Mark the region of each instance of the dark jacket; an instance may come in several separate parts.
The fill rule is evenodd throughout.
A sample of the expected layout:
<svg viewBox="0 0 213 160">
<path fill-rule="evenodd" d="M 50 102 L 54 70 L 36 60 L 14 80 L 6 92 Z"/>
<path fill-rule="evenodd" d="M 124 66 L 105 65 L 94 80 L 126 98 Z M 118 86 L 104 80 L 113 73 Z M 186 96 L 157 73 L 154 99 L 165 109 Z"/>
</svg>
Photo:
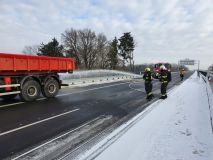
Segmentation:
<svg viewBox="0 0 213 160">
<path fill-rule="evenodd" d="M 152 77 L 152 73 L 150 72 L 144 72 L 143 78 L 145 81 L 145 83 L 151 82 L 153 78 Z"/>
<path fill-rule="evenodd" d="M 161 70 L 159 77 L 160 82 L 165 83 L 169 83 L 171 80 L 171 72 L 167 70 Z"/>
</svg>

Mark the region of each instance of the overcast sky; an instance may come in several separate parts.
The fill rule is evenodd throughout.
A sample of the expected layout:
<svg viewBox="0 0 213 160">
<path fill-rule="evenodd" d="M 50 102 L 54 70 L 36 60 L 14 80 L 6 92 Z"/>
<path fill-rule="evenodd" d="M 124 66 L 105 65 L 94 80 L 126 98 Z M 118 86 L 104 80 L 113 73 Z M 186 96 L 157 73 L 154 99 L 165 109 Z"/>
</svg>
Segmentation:
<svg viewBox="0 0 213 160">
<path fill-rule="evenodd" d="M 71 27 L 77 29 L 89 28 L 95 31 L 104 33 L 109 39 L 113 39 L 115 36 L 120 37 L 125 32 L 132 32 L 137 44 L 135 50 L 135 63 L 144 63 L 164 61 L 177 63 L 179 59 L 189 58 L 201 61 L 201 68 L 206 69 L 213 61 L 213 0 L 0 0 L 0 52 L 17 53 L 21 53 L 25 45 L 36 45 L 42 42 L 46 43 L 55 37 L 61 42 L 61 34 L 67 29 Z"/>
</svg>

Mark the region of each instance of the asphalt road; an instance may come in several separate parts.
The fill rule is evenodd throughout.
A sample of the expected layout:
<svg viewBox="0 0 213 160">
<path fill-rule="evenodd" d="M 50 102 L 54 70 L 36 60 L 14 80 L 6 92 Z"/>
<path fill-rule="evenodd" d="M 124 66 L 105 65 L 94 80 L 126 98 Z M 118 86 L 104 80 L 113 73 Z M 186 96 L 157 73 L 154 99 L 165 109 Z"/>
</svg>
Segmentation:
<svg viewBox="0 0 213 160">
<path fill-rule="evenodd" d="M 76 128 L 98 117 L 105 115 L 112 117 L 112 121 L 106 125 L 111 125 L 121 118 L 127 115 L 138 108 L 140 106 L 147 103 L 145 94 L 143 80 L 139 79 L 128 81 L 124 81 L 105 84 L 93 85 L 84 87 L 66 88 L 60 91 L 58 97 L 49 100 L 42 98 L 34 102 L 25 103 L 20 101 L 18 98 L 13 101 L 8 103 L 0 101 L 0 159 L 8 158 L 9 159 L 15 155 L 24 153 L 33 148 L 46 142 L 51 139 Z M 172 82 L 169 84 L 168 89 L 180 84 L 179 74 L 172 74 Z M 153 90 L 157 99 L 159 96 L 159 88 L 160 86 L 158 81 L 154 81 Z M 192 73 L 188 73 L 185 78 L 188 78 Z"/>
</svg>

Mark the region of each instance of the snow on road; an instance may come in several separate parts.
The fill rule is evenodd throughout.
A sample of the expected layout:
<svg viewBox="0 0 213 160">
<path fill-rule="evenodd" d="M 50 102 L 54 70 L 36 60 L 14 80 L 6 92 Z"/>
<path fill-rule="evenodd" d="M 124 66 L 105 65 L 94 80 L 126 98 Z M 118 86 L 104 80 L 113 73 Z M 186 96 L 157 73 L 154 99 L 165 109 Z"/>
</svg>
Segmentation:
<svg viewBox="0 0 213 160">
<path fill-rule="evenodd" d="M 95 158 L 97 160 L 119 160 L 117 159 L 126 160 L 213 160 L 213 136 L 210 118 L 210 111 L 211 107 L 209 104 L 213 105 L 213 94 L 208 84 L 207 86 L 202 77 L 200 78 L 195 74 L 194 74 L 181 85 L 176 88 L 171 92 L 166 100 L 160 100 L 150 106 L 145 111 L 146 113 L 148 109 L 152 108 L 148 114 L 141 113 L 131 121 L 138 121 L 133 125 L 115 141 L 111 141 L 115 136 L 127 126 L 129 122 L 123 126 L 122 126 L 106 137 L 100 142 L 94 146 L 88 151 L 76 159 L 86 159 Z M 100 149 L 105 147 L 104 152 Z"/>
</svg>

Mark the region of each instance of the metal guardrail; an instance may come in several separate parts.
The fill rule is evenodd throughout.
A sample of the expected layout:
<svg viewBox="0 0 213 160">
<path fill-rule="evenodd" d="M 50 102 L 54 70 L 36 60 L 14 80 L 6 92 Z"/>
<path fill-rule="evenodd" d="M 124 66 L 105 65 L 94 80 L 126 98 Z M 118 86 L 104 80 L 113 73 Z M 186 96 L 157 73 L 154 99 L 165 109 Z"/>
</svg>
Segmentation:
<svg viewBox="0 0 213 160">
<path fill-rule="evenodd" d="M 212 135 L 213 133 L 213 107 L 212 102 L 209 102 L 213 99 L 211 98 L 212 92 L 212 90 L 210 86 L 210 84 L 213 80 L 213 72 L 209 71 L 198 71 L 198 73 L 200 73 L 199 77 L 201 77 L 204 81 L 206 84 L 206 92 L 207 94 L 209 107 L 210 119 L 212 131 Z"/>
<path fill-rule="evenodd" d="M 123 75 L 129 76 L 133 76 L 136 74 L 132 73 L 123 71 L 113 70 L 107 70 L 101 69 L 103 70 L 93 70 L 87 71 L 89 70 L 81 71 L 76 71 L 72 74 L 67 74 L 65 73 L 59 74 L 61 79 L 65 80 L 68 79 L 73 79 L 90 78 L 101 77 L 118 76 L 125 76 Z"/>
<path fill-rule="evenodd" d="M 108 82 L 119 81 L 131 79 L 138 78 L 141 76 L 120 76 L 114 77 L 115 76 L 111 77 L 107 77 L 91 78 L 83 79 L 79 79 L 75 81 L 71 80 L 70 81 L 66 80 L 61 81 L 63 82 L 63 86 L 71 86 L 78 85 L 89 84 L 93 84 L 103 82 Z"/>
<path fill-rule="evenodd" d="M 213 72 L 211 71 L 209 71 L 207 72 L 213 76 Z"/>
</svg>

